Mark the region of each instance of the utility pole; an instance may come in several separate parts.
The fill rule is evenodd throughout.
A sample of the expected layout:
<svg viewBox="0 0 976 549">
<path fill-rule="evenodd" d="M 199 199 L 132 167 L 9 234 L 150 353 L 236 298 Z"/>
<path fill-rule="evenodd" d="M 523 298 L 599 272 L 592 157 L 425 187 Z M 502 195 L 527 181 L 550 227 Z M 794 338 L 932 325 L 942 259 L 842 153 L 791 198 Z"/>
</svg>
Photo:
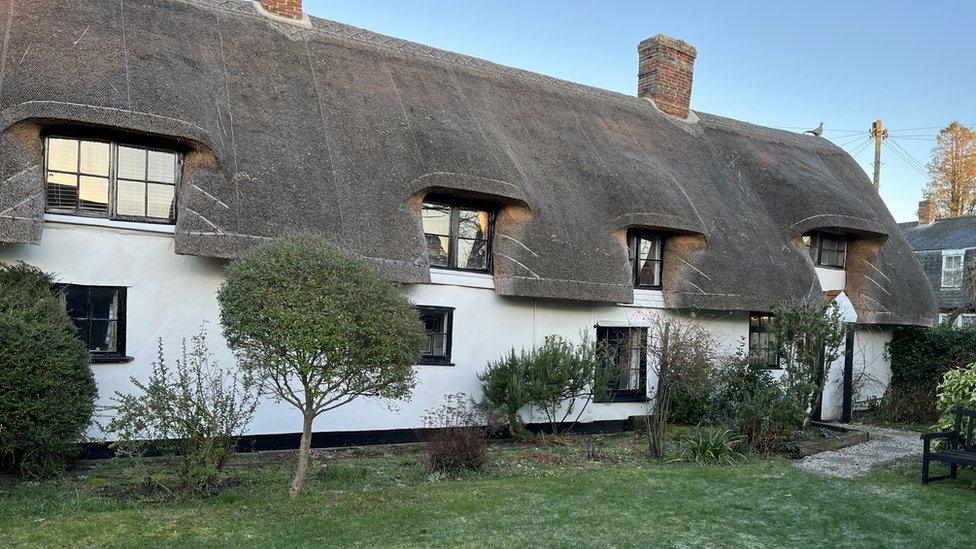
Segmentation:
<svg viewBox="0 0 976 549">
<path fill-rule="evenodd" d="M 876 190 L 879 190 L 880 186 L 881 155 L 882 141 L 888 138 L 888 132 L 884 127 L 882 120 L 878 119 L 872 124 L 871 133 L 875 141 L 874 172 L 873 180 Z"/>
</svg>

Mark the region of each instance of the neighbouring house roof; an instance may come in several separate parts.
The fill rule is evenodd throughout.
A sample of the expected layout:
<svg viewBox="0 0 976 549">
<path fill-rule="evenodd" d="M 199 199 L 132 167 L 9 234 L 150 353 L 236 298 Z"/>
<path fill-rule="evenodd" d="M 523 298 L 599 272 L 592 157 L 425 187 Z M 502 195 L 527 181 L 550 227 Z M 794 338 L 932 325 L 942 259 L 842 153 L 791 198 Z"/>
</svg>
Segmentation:
<svg viewBox="0 0 976 549">
<path fill-rule="evenodd" d="M 960 217 L 940 219 L 928 225 L 921 225 L 917 222 L 900 223 L 899 225 L 909 245 L 916 251 L 939 250 L 954 250 L 972 248 L 976 248 L 976 216 L 964 216 Z"/>
<path fill-rule="evenodd" d="M 660 112 L 647 100 L 576 84 L 314 18 L 310 29 L 278 22 L 257 14 L 250 3 L 232 0 L 91 0 L 67 3 L 51 0 L 13 0 L 3 17 L 7 29 L 0 82 L 3 133 L 0 137 L 0 241 L 34 243 L 40 240 L 44 204 L 40 132 L 50 122 L 72 122 L 167 136 L 183 141 L 188 149 L 178 201 L 176 253 L 227 258 L 286 230 L 314 231 L 371 262 L 398 282 L 417 283 L 430 280 L 420 217 L 421 198 L 429 191 L 489 199 L 500 204 L 493 251 L 496 292 L 503 295 L 630 303 L 633 291 L 624 235 L 628 228 L 654 228 L 675 233 L 667 240 L 663 282 L 666 304 L 678 308 L 768 310 L 775 301 L 821 297 L 815 267 L 796 238 L 814 228 L 840 228 L 857 237 L 849 244 L 847 290 L 862 323 L 927 324 L 935 317 L 934 299 L 911 251 L 868 178 L 849 155 L 823 138 L 780 131 L 699 112 L 697 123 L 680 122 Z"/>
</svg>

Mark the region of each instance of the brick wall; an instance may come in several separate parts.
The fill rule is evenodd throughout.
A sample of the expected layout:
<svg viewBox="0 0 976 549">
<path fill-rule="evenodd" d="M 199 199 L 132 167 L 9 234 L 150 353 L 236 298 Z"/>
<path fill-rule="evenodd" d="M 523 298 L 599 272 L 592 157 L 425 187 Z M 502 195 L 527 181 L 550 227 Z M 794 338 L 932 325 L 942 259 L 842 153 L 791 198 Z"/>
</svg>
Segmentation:
<svg viewBox="0 0 976 549">
<path fill-rule="evenodd" d="M 686 42 L 661 34 L 643 41 L 638 45 L 639 63 L 638 86 L 638 97 L 652 98 L 660 110 L 673 116 L 684 118 L 688 116 L 691 96 L 694 60 L 697 54 L 695 48 Z"/>
<path fill-rule="evenodd" d="M 303 15 L 302 0 L 260 0 L 261 6 L 268 11 L 284 17 L 296 19 L 301 19 Z"/>
</svg>

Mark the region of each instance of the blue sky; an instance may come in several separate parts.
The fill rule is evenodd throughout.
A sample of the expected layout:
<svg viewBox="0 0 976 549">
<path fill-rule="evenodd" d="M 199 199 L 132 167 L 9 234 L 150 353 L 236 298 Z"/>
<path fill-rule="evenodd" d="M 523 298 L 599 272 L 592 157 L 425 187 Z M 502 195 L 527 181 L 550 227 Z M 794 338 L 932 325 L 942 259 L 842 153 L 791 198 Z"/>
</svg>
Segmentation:
<svg viewBox="0 0 976 549">
<path fill-rule="evenodd" d="M 849 150 L 870 174 L 873 147 L 865 145 L 872 120 L 882 118 L 894 137 L 884 149 L 881 194 L 898 221 L 912 220 L 926 180 L 924 173 L 938 128 L 954 119 L 976 127 L 976 43 L 972 31 L 976 18 L 976 2 L 842 1 L 792 2 L 778 1 L 718 2 L 499 0 L 488 2 L 433 0 L 304 0 L 307 13 L 386 34 L 586 84 L 630 94 L 636 93 L 636 43 L 660 32 L 688 41 L 698 48 L 692 108 L 771 126 L 811 128 L 824 121 L 827 136 Z"/>
</svg>

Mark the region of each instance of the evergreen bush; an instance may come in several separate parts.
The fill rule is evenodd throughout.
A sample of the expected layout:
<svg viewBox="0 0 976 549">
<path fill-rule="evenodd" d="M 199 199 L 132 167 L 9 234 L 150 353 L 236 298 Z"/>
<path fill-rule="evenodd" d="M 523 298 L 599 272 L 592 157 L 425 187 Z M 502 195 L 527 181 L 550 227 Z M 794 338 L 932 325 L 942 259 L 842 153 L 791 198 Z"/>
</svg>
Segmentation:
<svg viewBox="0 0 976 549">
<path fill-rule="evenodd" d="M 52 287 L 52 277 L 26 264 L 8 265 L 0 263 L 0 468 L 29 477 L 48 476 L 69 467 L 78 456 L 78 445 L 92 419 L 97 391 L 88 352 L 77 336 L 77 331 Z"/>
</svg>

